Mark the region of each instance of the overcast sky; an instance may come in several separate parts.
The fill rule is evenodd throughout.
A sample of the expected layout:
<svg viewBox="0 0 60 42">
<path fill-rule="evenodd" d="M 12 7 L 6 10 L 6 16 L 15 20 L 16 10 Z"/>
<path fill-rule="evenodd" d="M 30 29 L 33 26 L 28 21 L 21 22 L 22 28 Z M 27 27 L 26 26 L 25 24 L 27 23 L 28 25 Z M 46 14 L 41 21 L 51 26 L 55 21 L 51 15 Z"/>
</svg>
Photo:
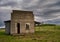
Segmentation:
<svg viewBox="0 0 60 42">
<path fill-rule="evenodd" d="M 2 21 L 10 20 L 10 13 L 11 13 L 13 9 L 22 10 L 28 10 L 33 11 L 33 12 L 35 16 L 35 20 L 40 22 L 44 21 L 46 23 L 51 23 L 60 24 L 60 0 L 0 0 L 0 27 L 4 27 L 4 22 Z"/>
</svg>

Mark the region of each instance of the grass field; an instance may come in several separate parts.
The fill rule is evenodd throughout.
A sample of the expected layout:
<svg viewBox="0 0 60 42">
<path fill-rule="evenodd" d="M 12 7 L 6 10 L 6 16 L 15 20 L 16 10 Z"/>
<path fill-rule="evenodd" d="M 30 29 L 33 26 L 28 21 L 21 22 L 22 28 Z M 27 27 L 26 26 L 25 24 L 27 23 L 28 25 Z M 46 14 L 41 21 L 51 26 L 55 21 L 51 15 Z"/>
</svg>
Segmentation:
<svg viewBox="0 0 60 42">
<path fill-rule="evenodd" d="M 20 36 L 13 36 L 5 34 L 5 30 L 4 29 L 0 29 L 0 42 L 60 42 L 60 26 L 42 26 L 38 27 L 35 27 L 35 33 L 33 34 L 28 34 Z"/>
</svg>

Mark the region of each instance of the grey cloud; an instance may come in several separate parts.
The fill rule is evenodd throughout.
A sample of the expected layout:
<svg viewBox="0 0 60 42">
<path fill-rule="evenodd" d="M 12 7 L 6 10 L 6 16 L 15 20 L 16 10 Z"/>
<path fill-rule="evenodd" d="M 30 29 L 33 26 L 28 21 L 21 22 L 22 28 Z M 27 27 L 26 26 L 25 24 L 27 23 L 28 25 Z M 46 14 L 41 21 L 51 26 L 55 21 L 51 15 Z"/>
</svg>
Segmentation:
<svg viewBox="0 0 60 42">
<path fill-rule="evenodd" d="M 46 19 L 54 18 L 57 17 L 52 15 L 52 14 L 60 12 L 60 10 L 57 9 L 57 10 L 52 9 L 54 10 L 50 9 L 48 9 L 57 5 L 59 1 L 56 2 L 55 0 L 55 3 L 50 4 L 52 3 L 50 3 L 46 5 L 41 5 L 46 3 L 43 3 L 47 1 L 48 0 L 39 0 L 37 4 L 38 5 L 35 5 L 28 7 L 28 5 L 25 7 L 21 7 L 24 9 L 30 10 L 34 10 L 35 12 L 36 14 L 34 15 L 45 18 Z M 40 12 L 35 11 L 37 9 L 41 9 L 41 6 L 43 11 L 38 11 Z M 47 6 L 52 6 L 50 7 Z M 40 3 L 41 3 L 41 4 L 40 5 Z M 55 5 L 54 6 L 54 4 L 55 4 Z M 46 6 L 46 7 L 45 8 L 45 6 Z M 47 7 L 48 7 L 48 8 L 47 9 Z M 42 15 L 41 16 L 41 14 L 42 14 Z"/>
<path fill-rule="evenodd" d="M 56 19 L 54 20 L 50 21 L 52 20 L 45 21 L 45 23 L 57 24 L 60 24 L 60 19 Z"/>
<path fill-rule="evenodd" d="M 57 2 L 52 4 L 49 4 L 43 7 L 51 8 L 49 7 L 57 7 L 55 6 L 60 7 L 60 1 Z"/>
<path fill-rule="evenodd" d="M 1 1 L 3 0 L 0 0 Z"/>
<path fill-rule="evenodd" d="M 0 2 L 0 7 L 7 6 L 11 6 L 12 7 L 17 6 L 17 2 L 16 1 L 12 1 L 4 0 L 6 1 L 2 0 Z"/>
<path fill-rule="evenodd" d="M 58 13 L 60 12 L 60 8 L 59 10 L 47 10 L 40 12 L 38 12 L 38 16 L 36 13 L 36 16 L 41 17 L 47 19 L 55 18 L 59 16 L 60 16 Z"/>
<path fill-rule="evenodd" d="M 0 16 L 0 26 L 3 26 L 4 24 Z"/>
<path fill-rule="evenodd" d="M 17 4 L 14 2 L 7 2 L 9 3 L 1 4 L 0 5 L 1 6 L 15 6 Z"/>
<path fill-rule="evenodd" d="M 59 10 L 47 10 L 49 11 L 44 10 L 47 12 L 43 12 L 44 16 L 47 16 L 45 15 L 49 16 L 53 14 L 53 13 L 57 13 L 60 12 L 60 8 Z"/>
<path fill-rule="evenodd" d="M 56 18 L 57 19 L 58 16 L 60 16 L 60 15 L 56 15 L 59 14 L 60 11 L 60 8 L 59 9 L 55 9 L 55 8 L 60 7 L 60 0 L 22 0 L 23 1 L 9 0 L 8 2 L 7 0 L 4 1 L 4 0 L 0 0 L 0 7 L 6 7 L 6 6 L 11 6 L 12 8 L 17 7 L 18 8 L 18 7 L 24 10 L 33 10 L 34 11 L 34 15 L 40 18 L 38 18 L 39 20 L 40 21 L 41 18 L 41 21 L 46 20 L 48 21 L 51 21 L 47 19 L 52 19 L 52 18 Z M 7 16 L 10 16 L 10 15 L 7 15 L 11 13 L 9 11 L 6 12 L 6 10 L 2 10 L 2 11 L 0 11 L 0 16 L 1 17 L 0 20 L 4 21 L 4 20 L 6 20 L 6 17 L 8 21 L 9 17 L 7 18 Z M 51 8 L 53 7 L 54 9 Z M 1 14 L 3 14 L 2 16 Z M 3 18 L 4 16 L 5 18 Z M 2 22 L 0 22 L 2 24 Z M 54 7 L 56 7 L 54 8 Z M 54 19 L 53 20 L 54 21 Z M 5 15 L 4 14 L 5 14 Z M 36 18 L 35 18 L 36 19 Z M 52 20 L 51 20 L 52 21 Z M 59 20 L 58 21 L 59 21 Z"/>
<path fill-rule="evenodd" d="M 3 27 L 4 25 L 4 21 L 9 20 L 10 20 L 10 11 L 8 10 L 1 10 L 0 8 L 0 27 Z"/>
</svg>

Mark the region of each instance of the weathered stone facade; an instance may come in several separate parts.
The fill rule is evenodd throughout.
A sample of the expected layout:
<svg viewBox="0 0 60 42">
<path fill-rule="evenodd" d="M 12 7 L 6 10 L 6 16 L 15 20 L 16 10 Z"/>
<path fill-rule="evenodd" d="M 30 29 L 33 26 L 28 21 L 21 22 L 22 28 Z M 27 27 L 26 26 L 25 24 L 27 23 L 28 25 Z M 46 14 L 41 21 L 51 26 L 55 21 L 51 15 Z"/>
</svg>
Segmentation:
<svg viewBox="0 0 60 42">
<path fill-rule="evenodd" d="M 17 10 L 13 10 L 13 12 L 11 14 L 11 23 L 10 34 L 15 34 L 28 33 L 34 33 L 34 16 L 32 11 L 23 11 Z"/>
</svg>

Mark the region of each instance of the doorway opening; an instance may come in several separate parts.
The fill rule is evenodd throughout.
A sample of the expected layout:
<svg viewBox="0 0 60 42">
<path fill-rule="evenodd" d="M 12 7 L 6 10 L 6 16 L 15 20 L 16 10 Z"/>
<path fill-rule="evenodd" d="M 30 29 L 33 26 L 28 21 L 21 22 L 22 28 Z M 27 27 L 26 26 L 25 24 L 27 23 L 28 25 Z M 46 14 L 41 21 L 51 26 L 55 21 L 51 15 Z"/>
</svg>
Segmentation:
<svg viewBox="0 0 60 42">
<path fill-rule="evenodd" d="M 17 33 L 20 34 L 20 23 L 17 23 Z"/>
</svg>

